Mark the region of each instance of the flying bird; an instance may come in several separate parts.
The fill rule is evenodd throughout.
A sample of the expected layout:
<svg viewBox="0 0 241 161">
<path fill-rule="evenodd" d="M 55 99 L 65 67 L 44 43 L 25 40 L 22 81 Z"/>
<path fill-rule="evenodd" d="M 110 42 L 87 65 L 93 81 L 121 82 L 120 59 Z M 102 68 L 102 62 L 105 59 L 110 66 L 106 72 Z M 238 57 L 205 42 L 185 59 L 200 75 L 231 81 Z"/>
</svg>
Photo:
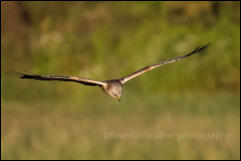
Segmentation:
<svg viewBox="0 0 241 161">
<path fill-rule="evenodd" d="M 104 92 L 120 101 L 123 91 L 123 85 L 128 81 L 142 74 L 164 65 L 178 61 L 188 57 L 201 51 L 211 46 L 211 44 L 209 43 L 201 47 L 198 47 L 189 53 L 183 56 L 178 57 L 161 62 L 152 65 L 146 66 L 126 76 L 122 77 L 118 79 L 113 79 L 109 80 L 101 81 L 94 80 L 81 77 L 71 76 L 45 76 L 33 74 L 27 74 L 17 73 L 20 75 L 19 78 L 26 79 L 44 80 L 47 81 L 65 81 L 74 82 L 89 86 L 99 86 Z"/>
</svg>

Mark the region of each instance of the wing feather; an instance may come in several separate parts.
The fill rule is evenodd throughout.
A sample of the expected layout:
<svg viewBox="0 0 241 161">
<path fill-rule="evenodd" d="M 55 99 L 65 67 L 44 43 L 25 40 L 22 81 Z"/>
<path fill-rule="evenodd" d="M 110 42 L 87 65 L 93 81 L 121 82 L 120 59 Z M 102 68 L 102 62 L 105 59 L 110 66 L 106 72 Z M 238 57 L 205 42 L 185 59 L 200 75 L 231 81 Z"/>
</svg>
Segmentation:
<svg viewBox="0 0 241 161">
<path fill-rule="evenodd" d="M 171 59 L 158 63 L 144 67 L 139 70 L 124 77 L 123 77 L 120 79 L 122 83 L 123 84 L 132 79 L 144 73 L 156 68 L 164 65 L 167 64 L 175 62 L 190 56 L 203 50 L 211 46 L 211 43 L 209 43 L 201 47 L 198 47 L 191 52 L 187 54 L 186 55 Z"/>
<path fill-rule="evenodd" d="M 90 86 L 105 86 L 106 84 L 105 82 L 93 80 L 85 78 L 72 76 L 46 76 L 31 74 L 27 74 L 17 73 L 20 75 L 19 78 L 24 79 L 33 79 L 38 80 L 53 81 L 51 80 L 60 81 L 66 81 L 75 82 Z"/>
</svg>

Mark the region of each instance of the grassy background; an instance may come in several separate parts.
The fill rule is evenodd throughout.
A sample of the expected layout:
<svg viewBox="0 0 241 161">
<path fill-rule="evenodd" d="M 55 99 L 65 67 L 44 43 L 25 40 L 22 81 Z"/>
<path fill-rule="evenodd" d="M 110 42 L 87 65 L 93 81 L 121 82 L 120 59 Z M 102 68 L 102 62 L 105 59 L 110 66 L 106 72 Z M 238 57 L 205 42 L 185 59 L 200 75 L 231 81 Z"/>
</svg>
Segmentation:
<svg viewBox="0 0 241 161">
<path fill-rule="evenodd" d="M 1 52 L 1 159 L 7 159 L 240 159 L 240 2 L 234 2 L 67 2 L 1 2 L 2 33 Z M 160 61 L 185 54 L 198 46 L 213 41 L 213 46 L 201 55 L 197 55 L 177 63 L 171 64 L 138 77 L 127 83 L 124 87 L 124 95 L 121 102 L 114 100 L 95 87 L 88 87 L 72 83 L 52 82 L 41 82 L 29 80 L 21 80 L 5 72 L 12 70 L 22 72 L 29 71 L 35 73 L 47 75 L 76 75 L 99 80 L 104 80 L 123 76 L 144 66 Z M 105 138 L 106 131 L 122 134 L 129 134 L 134 131 L 148 134 L 163 133 L 178 134 L 183 133 L 218 134 L 225 133 L 231 138 L 212 139 L 188 138 L 181 140 L 175 138 L 167 139 L 160 138 L 124 139 L 119 136 L 115 138 Z"/>
</svg>

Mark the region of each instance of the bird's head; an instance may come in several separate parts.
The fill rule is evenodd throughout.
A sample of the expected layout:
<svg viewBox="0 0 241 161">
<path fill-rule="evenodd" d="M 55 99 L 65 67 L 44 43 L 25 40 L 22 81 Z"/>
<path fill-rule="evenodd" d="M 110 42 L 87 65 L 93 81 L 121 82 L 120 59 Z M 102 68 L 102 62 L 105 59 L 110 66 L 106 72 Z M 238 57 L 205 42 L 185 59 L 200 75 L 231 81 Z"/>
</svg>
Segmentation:
<svg viewBox="0 0 241 161">
<path fill-rule="evenodd" d="M 122 92 L 122 85 L 119 81 L 117 82 L 118 81 L 114 81 L 112 82 L 108 82 L 108 84 L 106 88 L 103 90 L 112 97 L 113 97 L 119 100 L 119 101 L 121 100 Z"/>
<path fill-rule="evenodd" d="M 120 86 L 115 86 L 111 88 L 108 94 L 113 97 L 119 100 L 120 101 L 121 101 L 122 91 L 122 87 Z"/>
</svg>

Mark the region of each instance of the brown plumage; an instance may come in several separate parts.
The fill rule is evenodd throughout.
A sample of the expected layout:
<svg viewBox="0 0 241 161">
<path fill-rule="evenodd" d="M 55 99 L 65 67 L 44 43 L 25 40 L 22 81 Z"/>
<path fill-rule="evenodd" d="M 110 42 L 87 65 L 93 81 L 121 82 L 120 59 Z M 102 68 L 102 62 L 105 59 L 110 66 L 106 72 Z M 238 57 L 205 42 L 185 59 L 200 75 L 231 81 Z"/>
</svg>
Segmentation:
<svg viewBox="0 0 241 161">
<path fill-rule="evenodd" d="M 92 80 L 90 79 L 80 77 L 62 76 L 44 76 L 32 74 L 26 74 L 18 73 L 22 79 L 29 79 L 42 80 L 49 81 L 53 80 L 60 81 L 67 81 L 79 83 L 90 86 L 100 86 L 103 90 L 106 93 L 113 97 L 118 99 L 120 101 L 122 94 L 122 89 L 123 84 L 132 79 L 144 73 L 156 68 L 164 65 L 167 64 L 175 62 L 190 56 L 203 50 L 209 47 L 211 43 L 209 43 L 204 46 L 200 47 L 198 47 L 191 52 L 187 54 L 186 55 L 171 59 L 158 63 L 144 67 L 137 71 L 119 79 L 115 79 L 103 81 Z"/>
</svg>

